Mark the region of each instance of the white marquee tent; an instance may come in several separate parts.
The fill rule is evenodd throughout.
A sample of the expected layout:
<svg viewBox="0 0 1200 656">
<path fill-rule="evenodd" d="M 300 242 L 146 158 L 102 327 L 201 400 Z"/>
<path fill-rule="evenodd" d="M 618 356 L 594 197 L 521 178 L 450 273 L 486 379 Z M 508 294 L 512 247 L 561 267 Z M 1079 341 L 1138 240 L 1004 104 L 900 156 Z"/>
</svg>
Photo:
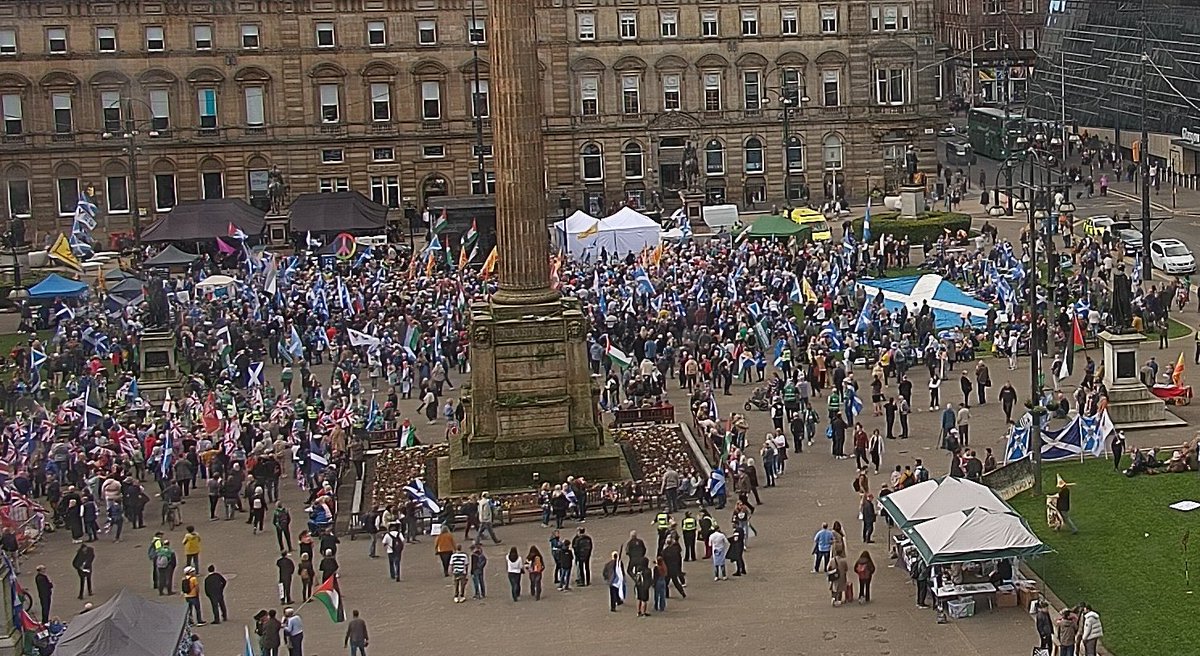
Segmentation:
<svg viewBox="0 0 1200 656">
<path fill-rule="evenodd" d="M 597 254 L 603 249 L 611 256 L 621 257 L 631 252 L 638 252 L 646 248 L 656 248 L 661 240 L 661 226 L 645 215 L 629 207 L 623 207 L 617 212 L 601 221 L 594 247 Z"/>
<path fill-rule="evenodd" d="M 558 221 L 554 225 L 558 248 L 565 251 L 574 258 L 582 258 L 585 252 L 591 250 L 595 243 L 596 239 L 599 221 L 595 218 L 582 211 L 577 211 L 565 219 Z"/>
<path fill-rule="evenodd" d="M 942 478 L 929 480 L 887 495 L 880 501 L 885 511 L 902 528 L 935 519 L 957 511 L 978 508 L 1000 512 L 1013 512 L 1012 508 L 986 486 L 966 479 L 947 476 Z"/>
<path fill-rule="evenodd" d="M 916 547 L 922 559 L 929 564 L 943 564 L 999 558 L 1025 558 L 1046 552 L 1047 548 L 1030 529 L 1024 519 L 1017 515 L 980 508 L 973 508 L 952 513 L 906 528 L 905 532 Z"/>
</svg>

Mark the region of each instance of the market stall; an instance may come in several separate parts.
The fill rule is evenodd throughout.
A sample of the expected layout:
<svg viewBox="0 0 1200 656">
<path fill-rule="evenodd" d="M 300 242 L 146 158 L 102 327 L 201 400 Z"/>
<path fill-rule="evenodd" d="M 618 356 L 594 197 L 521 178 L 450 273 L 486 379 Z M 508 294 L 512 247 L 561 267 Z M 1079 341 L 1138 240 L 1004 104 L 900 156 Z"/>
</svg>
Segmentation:
<svg viewBox="0 0 1200 656">
<path fill-rule="evenodd" d="M 594 246 L 599 228 L 599 220 L 580 210 L 578 210 L 570 216 L 554 224 L 554 235 L 559 252 L 564 252 L 573 258 L 583 258 L 585 253 Z"/>
<path fill-rule="evenodd" d="M 947 476 L 926 481 L 889 494 L 881 499 L 882 508 L 902 530 L 914 525 L 941 517 L 954 512 L 975 508 L 1011 513 L 1016 512 L 989 487 L 963 478 Z"/>
<path fill-rule="evenodd" d="M 178 602 L 166 604 L 148 601 L 127 589 L 123 589 L 105 603 L 72 619 L 59 640 L 54 653 L 58 656 L 171 656 L 187 652 L 182 650 L 190 640 L 188 628 L 188 614 L 186 605 Z"/>
</svg>

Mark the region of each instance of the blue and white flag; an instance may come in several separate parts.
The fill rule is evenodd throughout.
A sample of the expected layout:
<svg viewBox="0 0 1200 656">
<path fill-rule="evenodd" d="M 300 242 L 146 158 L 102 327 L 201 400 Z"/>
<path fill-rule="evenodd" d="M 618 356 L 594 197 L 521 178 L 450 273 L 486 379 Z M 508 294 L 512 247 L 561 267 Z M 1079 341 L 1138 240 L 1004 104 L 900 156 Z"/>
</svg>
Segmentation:
<svg viewBox="0 0 1200 656">
<path fill-rule="evenodd" d="M 869 197 L 868 199 L 865 210 L 862 233 L 862 238 L 864 242 L 869 242 L 871 239 L 871 229 L 870 225 L 871 221 L 871 200 Z"/>
<path fill-rule="evenodd" d="M 424 483 L 419 477 L 403 488 L 404 491 L 411 500 L 415 501 L 429 509 L 432 513 L 436 514 L 441 512 L 441 507 L 436 500 L 432 498 L 427 494 Z"/>
<path fill-rule="evenodd" d="M 293 323 L 290 331 L 289 342 L 286 346 L 286 352 L 291 356 L 293 360 L 298 360 L 304 358 L 304 346 L 298 331 Z"/>
<path fill-rule="evenodd" d="M 846 385 L 845 404 L 846 410 L 851 422 L 862 412 L 863 404 L 852 386 Z"/>
<path fill-rule="evenodd" d="M 865 300 L 859 314 L 856 325 L 856 332 L 861 333 L 865 332 L 871 326 L 871 300 L 869 296 Z"/>
<path fill-rule="evenodd" d="M 1027 457 L 1030 452 L 1030 432 L 1033 421 L 1031 414 L 1027 413 L 1019 419 L 1010 429 L 1005 450 L 1005 462 L 1013 462 Z"/>
<path fill-rule="evenodd" d="M 800 278 L 796 277 L 793 280 L 793 284 L 791 289 L 789 292 L 789 300 L 792 304 L 803 305 L 804 303 L 804 299 L 802 290 L 799 279 Z"/>
<path fill-rule="evenodd" d="M 818 336 L 829 339 L 831 350 L 840 351 L 844 348 L 844 344 L 841 333 L 830 319 L 821 330 Z"/>
<path fill-rule="evenodd" d="M 97 205 L 90 200 L 85 192 L 80 192 L 74 216 L 72 231 L 88 237 L 90 231 L 96 228 Z"/>
<path fill-rule="evenodd" d="M 639 292 L 647 296 L 653 295 L 655 290 L 653 285 L 646 271 L 640 265 L 634 268 L 634 278 Z"/>
<path fill-rule="evenodd" d="M 256 387 L 265 385 L 265 379 L 264 362 L 251 362 L 248 367 L 248 380 L 247 382 L 250 387 Z"/>
</svg>

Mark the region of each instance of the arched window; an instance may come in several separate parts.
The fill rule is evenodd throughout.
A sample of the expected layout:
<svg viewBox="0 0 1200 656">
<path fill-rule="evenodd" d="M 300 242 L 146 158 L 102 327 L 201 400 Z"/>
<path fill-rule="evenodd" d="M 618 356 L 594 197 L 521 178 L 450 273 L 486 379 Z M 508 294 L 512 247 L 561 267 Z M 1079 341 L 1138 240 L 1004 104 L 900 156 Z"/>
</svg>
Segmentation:
<svg viewBox="0 0 1200 656">
<path fill-rule="evenodd" d="M 843 167 L 843 142 L 840 136 L 834 134 L 830 134 L 823 139 L 823 169 L 827 171 L 836 170 L 841 170 Z"/>
<path fill-rule="evenodd" d="M 744 152 L 745 171 L 748 173 L 762 173 L 764 169 L 764 157 L 762 140 L 756 137 L 751 137 L 745 141 Z"/>
<path fill-rule="evenodd" d="M 624 175 L 626 179 L 640 179 L 644 177 L 643 149 L 639 143 L 635 142 L 631 142 L 626 144 L 623 150 L 623 155 Z"/>
<path fill-rule="evenodd" d="M 705 144 L 705 172 L 709 175 L 723 175 L 725 171 L 724 161 L 725 155 L 723 144 L 718 139 L 712 139 Z"/>
<path fill-rule="evenodd" d="M 602 152 L 600 146 L 594 143 L 589 143 L 582 148 L 581 153 L 581 160 L 582 176 L 585 181 L 599 181 L 603 179 L 603 163 Z"/>
<path fill-rule="evenodd" d="M 801 139 L 796 136 L 792 136 L 787 140 L 786 151 L 786 158 L 787 170 L 790 172 L 801 172 L 805 169 L 804 145 Z"/>
</svg>

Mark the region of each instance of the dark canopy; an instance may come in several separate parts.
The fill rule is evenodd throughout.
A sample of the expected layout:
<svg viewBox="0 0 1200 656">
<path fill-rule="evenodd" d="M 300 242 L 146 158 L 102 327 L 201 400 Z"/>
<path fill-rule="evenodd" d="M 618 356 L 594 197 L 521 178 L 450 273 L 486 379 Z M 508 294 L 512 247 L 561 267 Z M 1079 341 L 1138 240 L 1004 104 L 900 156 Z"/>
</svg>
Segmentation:
<svg viewBox="0 0 1200 656">
<path fill-rule="evenodd" d="M 786 218 L 776 215 L 761 216 L 747 228 L 747 238 L 788 238 L 794 235 L 799 236 L 808 231 L 808 229 Z"/>
<path fill-rule="evenodd" d="M 179 204 L 164 217 L 143 232 L 142 240 L 147 242 L 208 240 L 219 236 L 228 236 L 230 222 L 249 236 L 259 235 L 263 232 L 265 212 L 239 199 L 227 198 L 185 202 Z"/>
<path fill-rule="evenodd" d="M 123 588 L 106 603 L 72 619 L 56 646 L 55 654 L 62 656 L 175 656 L 181 640 L 187 612 L 186 605 L 179 603 L 163 604 L 149 601 Z"/>
<path fill-rule="evenodd" d="M 378 234 L 386 229 L 387 208 L 364 197 L 361 193 L 351 191 L 331 193 L 312 193 L 300 195 L 290 206 L 290 231 L 298 233 L 337 233 L 344 232 L 366 234 Z"/>
<path fill-rule="evenodd" d="M 29 298 L 34 299 L 73 298 L 83 295 L 87 290 L 87 284 L 65 278 L 53 272 L 40 282 L 28 289 Z"/>
<path fill-rule="evenodd" d="M 178 248 L 172 244 L 167 246 L 164 250 L 145 261 L 142 266 L 145 268 L 158 268 L 181 267 L 190 264 L 199 258 L 199 255 L 188 253 Z"/>
</svg>

